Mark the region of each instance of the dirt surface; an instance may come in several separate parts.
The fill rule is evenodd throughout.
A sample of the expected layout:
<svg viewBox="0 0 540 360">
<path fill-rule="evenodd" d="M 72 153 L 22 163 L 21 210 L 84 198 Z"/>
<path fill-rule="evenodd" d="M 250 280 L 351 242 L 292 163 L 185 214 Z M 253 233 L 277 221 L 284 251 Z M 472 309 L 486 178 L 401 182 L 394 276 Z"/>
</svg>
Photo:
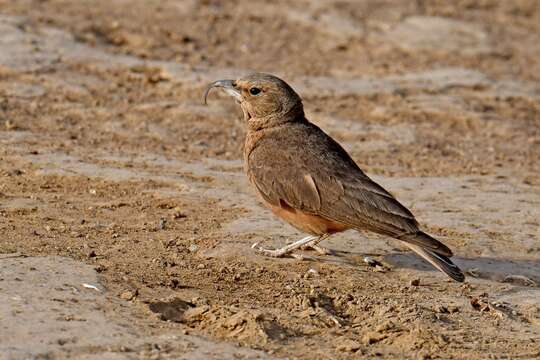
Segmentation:
<svg viewBox="0 0 540 360">
<path fill-rule="evenodd" d="M 536 1 L 299 1 L 200 1 L 144 0 L 48 1 L 0 0 L 0 254 L 0 350 L 5 358 L 283 358 L 496 358 L 540 358 L 540 2 Z M 241 157 L 244 129 L 239 111 L 230 99 L 212 92 L 209 106 L 201 105 L 204 86 L 213 80 L 233 77 L 254 70 L 270 72 L 285 78 L 302 95 L 308 117 L 345 145 L 360 166 L 411 208 L 425 228 L 456 251 L 455 262 L 469 274 L 465 285 L 451 282 L 392 240 L 371 234 L 347 232 L 324 242 L 335 254 L 323 257 L 307 252 L 306 260 L 261 258 L 249 248 L 254 242 L 277 247 L 302 236 L 261 207 L 243 174 Z M 368 256 L 384 265 L 371 268 L 363 259 Z"/>
</svg>

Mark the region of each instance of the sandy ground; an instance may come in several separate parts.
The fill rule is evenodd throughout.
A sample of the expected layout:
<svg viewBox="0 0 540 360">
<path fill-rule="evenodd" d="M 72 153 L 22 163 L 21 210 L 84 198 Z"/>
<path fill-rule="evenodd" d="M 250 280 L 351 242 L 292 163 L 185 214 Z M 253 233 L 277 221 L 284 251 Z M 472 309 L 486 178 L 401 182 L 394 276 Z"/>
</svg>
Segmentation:
<svg viewBox="0 0 540 360">
<path fill-rule="evenodd" d="M 0 0 L 0 353 L 2 358 L 161 359 L 357 358 L 532 359 L 540 355 L 540 1 L 342 1 L 215 1 L 131 0 L 59 1 Z M 261 207 L 242 172 L 243 123 L 233 101 L 215 92 L 208 107 L 201 104 L 204 85 L 213 80 L 233 77 L 254 70 L 272 72 L 288 80 L 303 97 L 308 118 L 339 140 L 368 173 L 392 192 L 417 215 L 424 228 L 455 249 L 455 261 L 469 274 L 465 285 L 451 282 L 392 240 L 367 233 L 347 232 L 325 242 L 335 253 L 324 258 L 308 252 L 305 261 L 263 258 L 250 251 L 252 242 L 277 247 L 302 236 Z M 372 269 L 363 260 L 368 255 L 385 266 Z"/>
</svg>

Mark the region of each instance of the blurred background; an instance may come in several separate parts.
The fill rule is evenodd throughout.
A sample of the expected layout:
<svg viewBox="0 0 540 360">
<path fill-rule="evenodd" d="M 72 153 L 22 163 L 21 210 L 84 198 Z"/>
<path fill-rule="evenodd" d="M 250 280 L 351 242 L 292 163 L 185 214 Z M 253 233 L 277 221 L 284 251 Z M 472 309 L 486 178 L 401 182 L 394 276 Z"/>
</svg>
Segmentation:
<svg viewBox="0 0 540 360">
<path fill-rule="evenodd" d="M 459 1 L 366 1 L 69 0 L 0 0 L 0 234 L 0 253 L 24 255 L 23 261 L 5 262 L 0 277 L 11 281 L 0 316 L 8 326 L 0 330 L 0 351 L 17 358 L 51 354 L 57 356 L 102 356 L 172 358 L 188 354 L 224 358 L 228 356 L 326 358 L 357 356 L 483 358 L 490 356 L 536 358 L 540 339 L 540 223 L 540 1 L 463 0 Z M 462 287 L 452 284 L 394 243 L 372 234 L 343 234 L 327 242 L 340 255 L 316 262 L 263 259 L 249 251 L 253 241 L 277 247 L 301 235 L 260 208 L 242 172 L 243 123 L 235 103 L 217 91 L 211 93 L 208 107 L 201 104 L 204 87 L 213 80 L 236 77 L 252 71 L 270 72 L 283 78 L 303 97 L 307 117 L 343 144 L 360 166 L 413 210 L 427 230 L 456 250 L 456 262 L 467 272 L 471 283 Z M 57 303 L 45 289 L 62 289 L 57 298 L 73 293 L 69 286 L 79 289 L 78 302 Z M 385 263 L 391 271 L 374 273 L 361 261 L 367 253 Z M 36 322 L 40 324 L 41 347 L 28 349 Z M 23 307 L 13 312 L 17 296 L 41 309 L 36 313 Z M 92 292 L 81 285 L 85 276 L 107 292 Z M 36 268 L 43 278 L 28 277 L 29 268 Z M 409 285 L 417 277 L 425 287 Z M 80 313 L 86 321 L 71 321 Z M 69 339 L 59 328 L 69 329 Z"/>
</svg>

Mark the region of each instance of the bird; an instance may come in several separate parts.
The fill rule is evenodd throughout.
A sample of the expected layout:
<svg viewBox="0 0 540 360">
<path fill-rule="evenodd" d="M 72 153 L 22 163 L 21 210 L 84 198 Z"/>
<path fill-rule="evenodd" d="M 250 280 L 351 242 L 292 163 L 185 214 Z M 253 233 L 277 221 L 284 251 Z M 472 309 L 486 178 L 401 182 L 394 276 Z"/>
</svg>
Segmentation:
<svg viewBox="0 0 540 360">
<path fill-rule="evenodd" d="M 266 249 L 255 243 L 252 247 L 261 254 L 272 257 L 283 257 L 293 254 L 296 249 L 309 247 L 324 254 L 325 250 L 318 244 L 333 234 L 348 230 L 369 231 L 391 237 L 401 242 L 453 280 L 463 282 L 465 278 L 461 270 L 450 259 L 453 255 L 452 250 L 438 240 L 421 230 L 413 214 L 390 193 L 366 175 L 341 145 L 321 129 L 306 118 L 301 97 L 283 80 L 273 75 L 264 73 L 253 73 L 234 80 L 218 80 L 209 84 L 204 93 L 204 104 L 212 88 L 220 88 L 233 98 L 240 106 L 247 129 L 243 151 L 244 169 L 250 182 L 254 187 L 264 205 L 281 219 L 308 235 L 302 239 L 277 249 Z"/>
</svg>

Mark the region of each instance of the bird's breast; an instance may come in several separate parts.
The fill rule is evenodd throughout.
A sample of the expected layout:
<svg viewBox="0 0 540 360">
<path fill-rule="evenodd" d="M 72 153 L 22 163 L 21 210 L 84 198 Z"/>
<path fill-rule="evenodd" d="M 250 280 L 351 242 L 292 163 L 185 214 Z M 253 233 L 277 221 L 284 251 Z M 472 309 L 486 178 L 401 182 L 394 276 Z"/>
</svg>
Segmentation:
<svg viewBox="0 0 540 360">
<path fill-rule="evenodd" d="M 259 145 L 262 138 L 266 135 L 264 129 L 259 131 L 249 131 L 246 136 L 244 144 L 243 159 L 244 157 L 244 168 L 245 172 L 249 175 L 250 174 L 249 167 L 249 160 L 251 152 Z"/>
</svg>

